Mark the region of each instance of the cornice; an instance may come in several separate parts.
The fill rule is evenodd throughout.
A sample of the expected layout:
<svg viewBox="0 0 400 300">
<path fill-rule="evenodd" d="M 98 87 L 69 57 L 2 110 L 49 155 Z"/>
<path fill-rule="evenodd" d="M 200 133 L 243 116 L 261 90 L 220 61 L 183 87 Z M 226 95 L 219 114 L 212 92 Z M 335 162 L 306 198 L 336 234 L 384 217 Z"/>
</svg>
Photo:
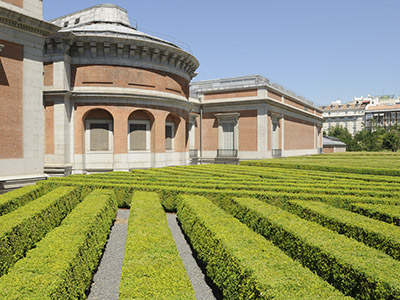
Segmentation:
<svg viewBox="0 0 400 300">
<path fill-rule="evenodd" d="M 246 106 L 254 104 L 265 104 L 272 105 L 279 108 L 292 112 L 303 115 L 322 122 L 324 121 L 324 118 L 309 112 L 304 111 L 300 109 L 278 101 L 271 98 L 266 98 L 268 99 L 262 98 L 254 99 L 254 97 L 251 99 L 246 99 L 242 98 L 242 100 L 225 100 L 222 102 L 215 103 L 217 102 L 210 103 L 204 102 L 200 104 L 200 107 L 205 107 L 209 108 L 214 106 L 215 107 L 222 107 L 232 105 L 240 105 Z"/>
<path fill-rule="evenodd" d="M 3 7 L 0 7 L 0 24 L 2 24 L 16 29 L 34 34 L 39 36 L 46 37 L 51 35 L 58 31 L 60 27 L 50 23 L 34 18 L 30 17 L 14 11 L 7 9 Z"/>
<path fill-rule="evenodd" d="M 97 64 L 120 65 L 159 70 L 175 74 L 184 78 L 189 81 L 198 74 L 194 73 L 200 64 L 195 57 L 181 49 L 155 42 L 142 40 L 136 40 L 133 38 L 126 38 L 94 36 L 76 36 L 71 33 L 64 35 L 60 33 L 45 40 L 45 61 L 50 61 L 57 60 L 64 55 L 69 55 L 71 58 L 71 64 Z"/>
</svg>

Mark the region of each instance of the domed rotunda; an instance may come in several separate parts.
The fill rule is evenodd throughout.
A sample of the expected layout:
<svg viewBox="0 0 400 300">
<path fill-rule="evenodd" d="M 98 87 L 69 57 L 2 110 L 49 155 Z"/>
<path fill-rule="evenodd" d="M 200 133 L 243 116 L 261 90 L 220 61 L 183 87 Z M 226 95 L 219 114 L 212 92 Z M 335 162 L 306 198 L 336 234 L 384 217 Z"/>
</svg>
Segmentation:
<svg viewBox="0 0 400 300">
<path fill-rule="evenodd" d="M 189 115 L 192 105 L 189 101 L 189 84 L 199 64 L 196 58 L 173 43 L 141 32 L 130 25 L 127 11 L 115 5 L 102 4 L 49 21 L 61 28 L 57 34 L 46 40 L 44 52 L 45 155 L 45 168 L 47 173 L 80 173 L 175 165 L 186 165 L 189 159 L 188 136 Z"/>
</svg>

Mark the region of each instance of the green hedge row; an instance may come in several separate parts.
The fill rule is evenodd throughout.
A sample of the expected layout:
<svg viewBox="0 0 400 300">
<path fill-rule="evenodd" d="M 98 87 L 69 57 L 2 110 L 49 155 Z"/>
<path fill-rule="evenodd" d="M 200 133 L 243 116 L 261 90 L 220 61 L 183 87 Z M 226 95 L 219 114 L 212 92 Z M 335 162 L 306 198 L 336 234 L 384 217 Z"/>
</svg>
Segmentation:
<svg viewBox="0 0 400 300">
<path fill-rule="evenodd" d="M 321 183 L 314 180 L 310 181 L 302 177 L 296 180 L 291 177 L 283 179 L 274 179 L 273 181 L 257 177 L 251 178 L 234 178 L 230 179 L 222 177 L 216 179 L 212 177 L 193 177 L 189 175 L 185 176 L 175 176 L 171 182 L 171 176 L 162 176 L 161 172 L 158 177 L 149 173 L 147 177 L 142 174 L 138 177 L 132 176 L 111 176 L 112 173 L 104 173 L 85 176 L 79 175 L 71 176 L 69 178 L 77 179 L 76 176 L 80 176 L 80 180 L 107 180 L 108 182 L 129 183 L 159 183 L 172 184 L 177 181 L 189 184 L 204 185 L 208 184 L 221 185 L 235 185 L 238 190 L 240 187 L 247 188 L 248 183 L 257 190 L 261 188 L 265 190 L 270 188 L 281 187 L 310 189 L 310 188 L 323 190 L 324 193 L 331 194 L 351 194 L 364 196 L 385 197 L 394 197 L 396 193 L 400 192 L 400 185 L 389 184 L 367 185 L 363 185 L 358 182 L 344 181 L 340 181 L 329 179 L 329 181 Z"/>
<path fill-rule="evenodd" d="M 287 208 L 289 211 L 298 215 L 302 218 L 318 223 L 332 230 L 364 243 L 369 246 L 380 250 L 400 261 L 400 228 L 396 226 L 378 221 L 359 214 L 336 208 L 321 202 L 303 201 L 289 201 Z"/>
<path fill-rule="evenodd" d="M 112 191 L 94 191 L 81 202 L 64 220 L 61 225 L 53 230 L 37 244 L 37 247 L 28 252 L 26 257 L 17 262 L 7 275 L 0 278 L 0 298 L 10 300 L 24 299 L 51 300 L 86 299 L 85 291 L 89 289 L 93 274 L 97 267 L 104 247 L 108 237 L 109 231 L 116 214 L 117 205 Z"/>
<path fill-rule="evenodd" d="M 385 192 L 385 188 L 379 187 L 366 189 L 354 188 L 354 184 L 347 188 L 340 184 L 334 185 L 322 185 L 316 186 L 309 183 L 304 184 L 300 183 L 291 183 L 276 181 L 259 182 L 248 179 L 242 182 L 228 181 L 224 181 L 222 182 L 203 179 L 196 180 L 189 177 L 187 179 L 183 180 L 167 178 L 141 178 L 140 180 L 132 179 L 127 179 L 108 177 L 88 177 L 68 177 L 68 180 L 78 180 L 84 182 L 103 182 L 105 179 L 108 183 L 145 184 L 158 184 L 168 186 L 173 186 L 195 188 L 220 189 L 224 189 L 241 190 L 239 189 L 252 190 L 269 191 L 295 193 L 329 194 L 334 195 L 350 195 L 366 197 L 386 198 L 391 198 L 396 196 L 395 190 L 388 188 Z M 63 178 L 55 178 L 51 180 L 67 180 Z"/>
<path fill-rule="evenodd" d="M 387 197 L 383 197 L 383 194 L 378 192 L 365 193 L 354 191 L 356 192 L 350 192 L 342 191 L 339 189 L 334 191 L 342 194 L 337 194 L 332 191 L 320 189 L 272 186 L 272 187 L 253 186 L 249 183 L 247 186 L 234 184 L 214 185 L 216 184 L 200 184 L 188 182 L 172 182 L 159 184 L 158 182 L 141 182 L 137 183 L 131 182 L 120 181 L 106 181 L 108 184 L 125 184 L 135 188 L 139 187 L 139 190 L 153 190 L 153 187 L 171 188 L 184 190 L 185 189 L 197 189 L 221 191 L 235 191 L 247 193 L 251 192 L 271 195 L 275 193 L 275 198 L 300 199 L 326 201 L 323 199 L 330 199 L 334 198 L 336 203 L 342 199 L 346 202 L 371 202 L 375 201 L 378 203 L 391 203 L 400 204 L 400 200 Z M 81 179 L 76 179 L 72 178 L 47 180 L 50 182 L 72 182 L 92 184 L 100 184 L 105 182 L 105 179 L 95 179 L 91 178 Z M 388 196 L 393 196 L 393 193 L 387 193 Z M 366 197 L 367 194 L 370 198 Z M 363 197 L 360 196 L 361 193 Z"/>
<path fill-rule="evenodd" d="M 1 216 L 10 212 L 21 206 L 22 206 L 31 201 L 43 195 L 49 191 L 43 186 L 37 185 L 30 185 L 6 193 L 0 196 L 0 216 Z"/>
<path fill-rule="evenodd" d="M 63 186 L 75 186 L 80 187 L 81 191 L 86 195 L 96 189 L 109 189 L 113 190 L 116 196 L 118 207 L 123 208 L 129 208 L 132 194 L 133 189 L 134 190 L 133 186 L 125 184 L 118 184 L 108 183 L 108 181 L 102 180 L 97 181 L 93 182 L 79 179 L 69 179 L 75 177 L 67 177 L 65 178 L 53 179 L 39 182 L 38 184 L 43 185 L 50 189 Z"/>
<path fill-rule="evenodd" d="M 282 162 L 280 163 L 267 161 L 245 161 L 240 163 L 243 165 L 252 166 L 268 166 L 286 168 L 299 169 L 308 170 L 329 171 L 345 173 L 368 174 L 378 175 L 395 176 L 400 176 L 400 170 L 394 169 L 367 168 L 357 167 L 352 167 L 329 165 L 330 166 L 324 165 L 316 165 L 304 163 L 294 163 Z"/>
<path fill-rule="evenodd" d="M 368 247 L 363 244 L 327 229 L 320 225 L 304 220 L 299 217 L 281 209 L 254 199 L 236 198 L 238 199 L 226 199 L 220 205 L 255 231 L 261 234 L 271 241 L 294 259 L 299 261 L 345 294 L 360 299 L 400 299 L 400 279 L 398 275 L 400 271 L 400 263 L 389 256 L 377 250 Z"/>
<path fill-rule="evenodd" d="M 160 203 L 160 199 L 156 193 L 146 192 L 135 192 L 132 198 L 125 254 L 122 270 L 119 299 L 164 300 L 174 299 L 178 300 L 195 299 L 194 291 L 176 247 L 176 245 L 168 225 L 165 213 Z"/>
<path fill-rule="evenodd" d="M 49 231 L 59 225 L 66 216 L 80 201 L 80 190 L 76 187 L 60 187 L 43 196 L 30 202 L 24 206 L 0 217 L 0 275 L 6 273 L 8 269 L 42 238 Z"/>
<path fill-rule="evenodd" d="M 178 205 L 178 217 L 186 234 L 189 238 L 193 247 L 201 260 L 205 262 L 207 274 L 222 291 L 225 299 L 306 299 L 347 299 L 341 293 L 293 260 L 288 257 L 275 246 L 228 214 L 214 205 L 208 200 L 203 197 L 189 196 L 182 196 Z"/>
<path fill-rule="evenodd" d="M 354 203 L 349 206 L 349 209 L 354 212 L 364 215 L 377 220 L 383 221 L 387 223 L 393 224 L 400 227 L 400 206 L 387 205 L 381 204 Z"/>
<path fill-rule="evenodd" d="M 78 180 L 70 180 L 68 177 L 63 180 L 48 180 L 44 183 L 53 188 L 60 186 L 81 186 L 84 190 L 103 189 L 113 189 L 116 194 L 119 207 L 129 207 L 131 199 L 132 192 L 137 191 L 147 191 L 159 193 L 163 207 L 168 211 L 176 211 L 176 203 L 177 199 L 180 194 L 194 194 L 214 198 L 237 197 L 256 198 L 270 203 L 280 207 L 285 206 L 288 200 L 307 200 L 324 202 L 334 206 L 347 208 L 350 204 L 360 202 L 367 203 L 400 205 L 400 200 L 388 198 L 372 198 L 352 196 L 297 193 L 271 192 L 258 191 L 236 190 L 225 189 L 227 190 L 190 188 L 161 185 L 132 184 L 114 184 L 103 181 L 86 182 Z"/>
</svg>

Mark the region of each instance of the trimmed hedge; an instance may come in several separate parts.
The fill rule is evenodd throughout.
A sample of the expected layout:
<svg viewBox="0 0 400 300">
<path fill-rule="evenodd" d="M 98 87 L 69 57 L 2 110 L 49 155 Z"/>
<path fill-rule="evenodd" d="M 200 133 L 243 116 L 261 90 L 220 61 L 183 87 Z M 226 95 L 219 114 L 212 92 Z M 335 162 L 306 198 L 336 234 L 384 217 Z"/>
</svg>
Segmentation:
<svg viewBox="0 0 400 300">
<path fill-rule="evenodd" d="M 287 168 L 309 170 L 326 171 L 331 172 L 329 171 L 345 173 L 368 174 L 378 175 L 395 176 L 400 176 L 400 170 L 394 169 L 365 168 L 359 167 L 351 167 L 331 165 L 321 165 L 307 164 L 307 162 L 302 163 L 290 162 L 276 162 L 266 161 L 260 160 L 262 161 L 247 161 L 241 162 L 241 165 L 254 166 L 270 166 L 274 167 Z"/>
<path fill-rule="evenodd" d="M 320 225 L 302 219 L 296 215 L 254 199 L 236 198 L 238 199 L 226 199 L 221 205 L 228 211 L 255 231 L 261 234 L 271 241 L 294 259 L 299 261 L 347 295 L 360 299 L 400 299 L 400 279 L 398 275 L 400 271 L 400 263 L 389 256 L 377 250 L 368 247 L 363 244 L 327 229 Z"/>
<path fill-rule="evenodd" d="M 0 217 L 0 275 L 2 275 L 19 259 L 25 255 L 26 251 L 33 247 L 44 235 L 52 229 L 58 226 L 66 216 L 80 201 L 80 189 L 76 187 L 60 187 L 35 200 L 30 202 L 24 206 Z"/>
<path fill-rule="evenodd" d="M 195 294 L 181 259 L 177 250 L 176 245 L 168 225 L 165 213 L 162 208 L 158 195 L 154 193 L 144 192 L 135 192 L 132 199 L 124 261 L 123 263 L 119 296 L 119 300 L 129 299 L 154 300 L 168 300 L 172 299 L 181 300 L 195 300 Z"/>
<path fill-rule="evenodd" d="M 31 201 L 43 195 L 49 191 L 42 185 L 30 185 L 6 193 L 0 196 L 0 216 L 1 216 L 10 212 L 21 206 L 22 206 Z"/>
<path fill-rule="evenodd" d="M 303 201 L 289 201 L 287 209 L 305 219 L 316 222 L 326 227 L 339 233 L 355 239 L 371 247 L 381 250 L 394 258 L 400 260 L 400 228 L 390 224 L 383 223 L 355 213 L 336 208 L 321 202 Z"/>
<path fill-rule="evenodd" d="M 246 197 L 255 198 L 272 203 L 278 206 L 284 206 L 288 200 L 308 200 L 325 202 L 337 207 L 342 207 L 346 208 L 352 203 L 359 202 L 388 204 L 400 206 L 400 200 L 389 198 L 372 198 L 352 196 L 296 193 L 273 192 L 240 190 L 218 189 L 205 189 L 157 185 L 155 181 L 154 185 L 138 184 L 111 184 L 104 180 L 100 181 L 90 181 L 85 182 L 80 180 L 70 180 L 68 177 L 63 180 L 46 180 L 46 184 L 53 188 L 60 186 L 81 186 L 83 190 L 104 189 L 113 189 L 116 194 L 119 207 L 128 207 L 131 200 L 131 196 L 134 191 L 147 191 L 159 193 L 163 207 L 167 211 L 176 211 L 176 205 L 177 199 L 180 194 L 192 194 L 215 198 L 234 197 Z"/>
<path fill-rule="evenodd" d="M 96 269 L 108 237 L 109 231 L 116 214 L 117 205 L 112 191 L 94 191 L 88 196 L 67 216 L 59 227 L 51 231 L 43 240 L 38 243 L 36 248 L 28 252 L 26 257 L 17 262 L 7 275 L 0 278 L 0 298 L 9 300 L 26 299 L 51 300 L 86 299 L 85 291 L 89 289 L 93 273 Z"/>
<path fill-rule="evenodd" d="M 389 205 L 379 204 L 355 203 L 350 205 L 349 210 L 369 217 L 378 220 L 393 224 L 400 227 L 400 206 Z"/>
<path fill-rule="evenodd" d="M 341 293 L 293 260 L 288 257 L 276 247 L 243 224 L 214 205 L 208 200 L 203 197 L 189 196 L 182 196 L 178 206 L 178 217 L 185 232 L 189 238 L 193 247 L 197 251 L 199 258 L 205 262 L 208 275 L 223 292 L 224 299 L 305 299 L 347 299 Z"/>
</svg>

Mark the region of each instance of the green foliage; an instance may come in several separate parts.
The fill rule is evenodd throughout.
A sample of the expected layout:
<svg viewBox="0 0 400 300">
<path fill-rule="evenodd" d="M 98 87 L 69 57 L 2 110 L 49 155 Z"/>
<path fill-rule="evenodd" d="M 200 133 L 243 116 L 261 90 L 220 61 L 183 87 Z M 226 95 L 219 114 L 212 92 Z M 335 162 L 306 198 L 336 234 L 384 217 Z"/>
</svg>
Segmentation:
<svg viewBox="0 0 400 300">
<path fill-rule="evenodd" d="M 328 284 L 322 281 L 314 274 L 289 258 L 275 246 L 217 207 L 203 197 L 189 196 L 182 196 L 178 204 L 178 217 L 186 234 L 189 238 L 200 259 L 205 262 L 208 275 L 223 292 L 225 299 L 342 299 L 346 298 Z"/>
<path fill-rule="evenodd" d="M 47 233 L 52 229 L 58 226 L 66 216 L 80 201 L 80 190 L 76 187 L 60 187 L 43 196 L 7 214 L 0 217 L 0 275 L 4 274 L 16 261 L 25 255 L 26 251 L 30 249 Z"/>
<path fill-rule="evenodd" d="M 9 273 L 0 278 L 0 298 L 10 300 L 25 299 L 50 300 L 86 299 L 85 291 L 89 289 L 93 273 L 96 269 L 108 236 L 109 230 L 116 213 L 117 205 L 112 191 L 94 191 L 67 216 L 58 228 L 53 230 L 37 244 L 37 247 L 28 252 L 26 257 L 17 262 Z"/>
<path fill-rule="evenodd" d="M 349 206 L 349 209 L 354 212 L 367 216 L 374 219 L 398 226 L 400 226 L 400 206 L 387 205 L 381 204 L 354 203 Z"/>
<path fill-rule="evenodd" d="M 12 211 L 19 207 L 24 205 L 29 202 L 43 195 L 48 192 L 47 188 L 42 185 L 30 185 L 6 193 L 0 196 L 0 216 Z"/>
<path fill-rule="evenodd" d="M 386 224 L 355 213 L 336 208 L 321 202 L 303 201 L 289 201 L 288 210 L 296 214 L 305 219 L 315 222 L 339 233 L 355 239 L 377 249 L 381 250 L 396 259 L 400 260 L 400 228 L 390 224 Z"/>
<path fill-rule="evenodd" d="M 398 130 L 390 130 L 383 135 L 383 140 L 382 145 L 384 149 L 391 150 L 392 152 L 396 152 L 399 149 L 400 145 L 400 134 Z"/>
<path fill-rule="evenodd" d="M 346 148 L 347 151 L 357 151 L 356 147 L 356 143 L 354 142 L 353 137 L 346 127 L 345 129 L 344 127 L 340 125 L 335 125 L 337 126 L 333 127 L 329 130 L 327 135 L 333 137 L 338 138 L 341 142 L 345 143 L 347 147 Z"/>
<path fill-rule="evenodd" d="M 120 300 L 127 299 L 156 300 L 167 300 L 171 299 L 182 300 L 190 299 L 195 300 L 195 294 L 177 249 L 166 219 L 165 213 L 162 208 L 158 195 L 154 193 L 144 192 L 135 192 L 132 199 L 124 261 L 123 263 L 119 296 Z"/>
<path fill-rule="evenodd" d="M 228 211 L 251 228 L 273 242 L 294 259 L 299 261 L 306 266 L 347 295 L 360 299 L 400 299 L 400 280 L 398 276 L 400 269 L 400 263 L 385 254 L 325 228 L 320 225 L 304 220 L 297 216 L 278 208 L 254 199 L 227 199 L 220 204 Z"/>
</svg>

